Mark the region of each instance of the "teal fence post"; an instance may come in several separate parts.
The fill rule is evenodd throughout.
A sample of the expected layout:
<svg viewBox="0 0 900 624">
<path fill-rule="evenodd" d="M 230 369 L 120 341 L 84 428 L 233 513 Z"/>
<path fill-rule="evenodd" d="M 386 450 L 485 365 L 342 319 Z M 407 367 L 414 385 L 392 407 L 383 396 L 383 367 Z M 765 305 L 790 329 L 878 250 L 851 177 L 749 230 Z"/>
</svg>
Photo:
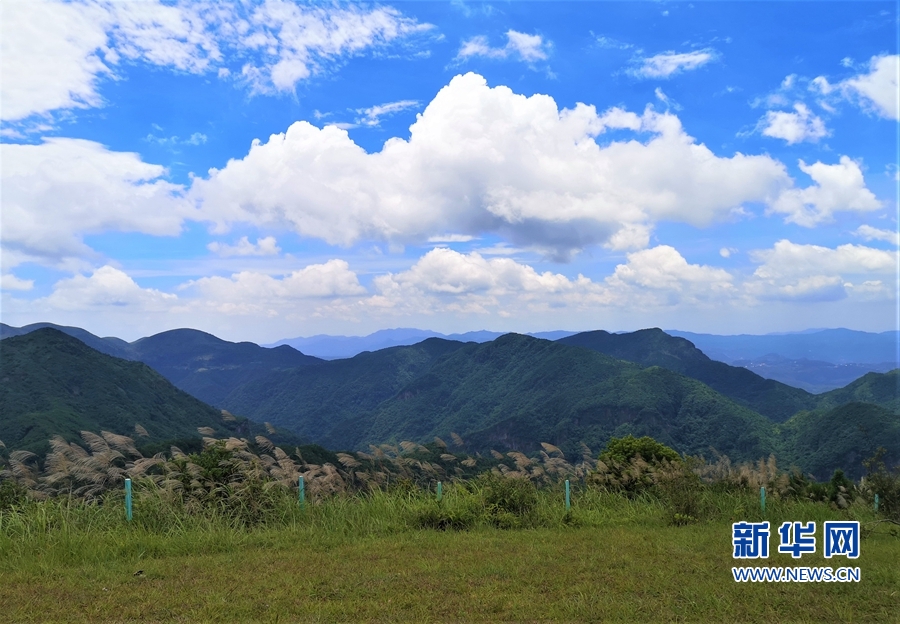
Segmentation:
<svg viewBox="0 0 900 624">
<path fill-rule="evenodd" d="M 765 488 L 764 486 L 760 488 L 760 499 L 761 509 L 763 513 L 765 513 L 766 507 L 766 495 Z"/>
<path fill-rule="evenodd" d="M 567 478 L 565 481 L 565 506 L 566 512 L 570 512 L 570 482 Z"/>
<path fill-rule="evenodd" d="M 877 514 L 878 511 L 879 505 L 879 496 L 876 492 L 874 499 L 874 510 Z"/>
<path fill-rule="evenodd" d="M 442 499 L 442 482 L 438 480 L 437 484 L 436 497 L 439 503 Z"/>
<path fill-rule="evenodd" d="M 126 518 L 128 522 L 132 521 L 133 514 L 132 511 L 132 482 L 130 478 L 125 478 L 125 496 Z"/>
<path fill-rule="evenodd" d="M 300 508 L 303 509 L 305 506 L 305 483 L 304 476 L 300 475 L 298 481 L 298 500 Z"/>
</svg>

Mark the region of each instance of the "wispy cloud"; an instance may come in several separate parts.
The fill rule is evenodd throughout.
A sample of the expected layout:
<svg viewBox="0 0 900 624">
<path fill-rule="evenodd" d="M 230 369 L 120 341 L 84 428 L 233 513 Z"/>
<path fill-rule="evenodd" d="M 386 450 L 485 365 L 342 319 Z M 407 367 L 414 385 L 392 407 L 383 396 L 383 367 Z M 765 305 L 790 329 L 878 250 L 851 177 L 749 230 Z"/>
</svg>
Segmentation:
<svg viewBox="0 0 900 624">
<path fill-rule="evenodd" d="M 357 113 L 361 113 L 365 116 L 356 119 L 356 124 L 366 126 L 373 127 L 379 125 L 381 117 L 390 115 L 419 106 L 420 102 L 416 100 L 403 100 L 379 105 L 364 109 L 357 109 Z"/>
<path fill-rule="evenodd" d="M 104 102 L 98 88 L 101 78 L 114 76 L 124 59 L 195 74 L 214 73 L 221 79 L 232 79 L 245 84 L 255 93 L 291 93 L 298 83 L 325 71 L 341 60 L 432 30 L 433 26 L 405 16 L 395 8 L 354 5 L 295 4 L 286 0 L 269 0 L 259 3 L 181 3 L 173 5 L 157 0 L 118 2 L 33 0 L 4 4 L 2 27 L 3 78 L 2 82 L 3 120 L 12 123 L 36 115 L 51 115 L 58 111 L 102 106 Z"/>
<path fill-rule="evenodd" d="M 186 139 L 181 139 L 176 135 L 168 137 L 160 137 L 151 133 L 146 136 L 144 140 L 148 142 L 164 146 L 187 145 L 198 146 L 207 142 L 208 138 L 204 133 L 194 132 Z"/>
<path fill-rule="evenodd" d="M 640 59 L 640 65 L 631 73 L 642 78 L 668 78 L 681 72 L 697 69 L 716 59 L 718 54 L 711 48 L 684 53 L 667 52 Z"/>
<path fill-rule="evenodd" d="M 497 48 L 490 46 L 487 37 L 480 35 L 464 41 L 457 55 L 457 59 L 467 59 L 473 57 L 482 57 L 500 59 L 512 58 L 528 62 L 533 62 L 547 59 L 549 50 L 552 44 L 546 41 L 539 35 L 530 35 L 512 30 L 506 32 L 507 42 L 505 46 Z"/>
<path fill-rule="evenodd" d="M 281 252 L 281 248 L 277 246 L 277 242 L 275 238 L 271 236 L 257 239 L 256 244 L 249 242 L 248 237 L 244 236 L 235 245 L 231 245 L 214 241 L 207 245 L 207 249 L 223 257 L 240 256 L 262 256 L 277 255 Z"/>
<path fill-rule="evenodd" d="M 854 233 L 854 235 L 861 237 L 868 241 L 874 240 L 878 240 L 894 244 L 900 247 L 900 232 L 880 229 L 867 225 L 860 225 Z"/>
</svg>

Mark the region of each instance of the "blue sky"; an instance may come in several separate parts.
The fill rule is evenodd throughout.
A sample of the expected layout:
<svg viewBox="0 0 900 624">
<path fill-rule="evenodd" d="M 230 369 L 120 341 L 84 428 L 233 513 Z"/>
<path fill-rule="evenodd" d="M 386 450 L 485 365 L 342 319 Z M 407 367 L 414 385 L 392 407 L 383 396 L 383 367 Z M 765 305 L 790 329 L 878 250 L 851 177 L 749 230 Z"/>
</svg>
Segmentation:
<svg viewBox="0 0 900 624">
<path fill-rule="evenodd" d="M 0 208 L 3 322 L 16 326 L 46 320 L 130 339 L 177 327 L 195 327 L 229 339 L 261 342 L 320 333 L 363 334 L 394 326 L 446 331 L 632 330 L 649 326 L 713 333 L 759 333 L 834 326 L 874 331 L 895 330 L 898 281 L 898 18 L 896 2 L 538 2 L 262 3 L 9 1 L 2 6 L 2 191 Z"/>
</svg>

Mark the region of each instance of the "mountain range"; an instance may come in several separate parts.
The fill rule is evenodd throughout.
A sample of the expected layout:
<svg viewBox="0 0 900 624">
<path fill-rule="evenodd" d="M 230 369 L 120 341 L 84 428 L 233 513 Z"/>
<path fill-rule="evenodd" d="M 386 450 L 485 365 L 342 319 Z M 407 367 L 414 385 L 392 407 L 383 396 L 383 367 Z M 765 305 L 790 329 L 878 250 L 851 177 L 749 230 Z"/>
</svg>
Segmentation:
<svg viewBox="0 0 900 624">
<path fill-rule="evenodd" d="M 748 369 L 767 379 L 772 379 L 814 393 L 818 393 L 841 387 L 869 372 L 886 372 L 898 366 L 900 332 L 871 333 L 844 329 L 819 329 L 789 334 L 722 336 L 667 330 L 668 335 L 686 338 L 712 359 Z M 322 335 L 282 340 L 267 346 L 289 345 L 307 354 L 326 359 L 348 358 L 364 351 L 373 351 L 394 346 L 407 346 L 431 337 L 468 342 L 488 342 L 500 336 L 502 332 L 476 331 L 459 334 L 442 334 L 434 331 L 404 328 L 383 330 L 364 336 L 340 336 Z M 539 338 L 558 340 L 579 333 L 568 331 L 550 331 L 527 334 Z"/>
<path fill-rule="evenodd" d="M 610 436 L 649 435 L 687 453 L 725 453 L 735 460 L 754 459 L 771 453 L 822 478 L 837 466 L 858 475 L 860 460 L 884 444 L 891 459 L 900 460 L 900 427 L 898 395 L 899 372 L 866 375 L 845 388 L 817 395 L 757 376 L 751 371 L 712 360 L 687 340 L 653 329 L 625 334 L 586 332 L 553 341 L 511 333 L 482 344 L 430 338 L 411 346 L 393 347 L 330 362 L 310 357 L 286 345 L 269 350 L 250 343 L 231 343 L 195 330 L 175 330 L 130 343 L 94 336 L 76 328 L 65 328 L 111 351 L 142 360 L 192 396 L 255 422 L 268 421 L 306 439 L 337 449 L 364 449 L 370 444 L 408 439 L 421 442 L 456 432 L 471 450 L 507 449 L 536 450 L 541 442 L 551 442 L 571 454 L 582 442 L 597 450 Z M 120 434 L 141 423 L 154 437 L 184 435 L 200 426 L 222 427 L 222 413 L 169 389 L 163 393 L 160 376 L 146 366 L 103 355 L 49 328 L 1 341 L 3 437 L 30 443 L 83 417 Z M 159 410 L 172 414 L 171 431 L 152 431 L 143 421 L 165 423 Z"/>
</svg>

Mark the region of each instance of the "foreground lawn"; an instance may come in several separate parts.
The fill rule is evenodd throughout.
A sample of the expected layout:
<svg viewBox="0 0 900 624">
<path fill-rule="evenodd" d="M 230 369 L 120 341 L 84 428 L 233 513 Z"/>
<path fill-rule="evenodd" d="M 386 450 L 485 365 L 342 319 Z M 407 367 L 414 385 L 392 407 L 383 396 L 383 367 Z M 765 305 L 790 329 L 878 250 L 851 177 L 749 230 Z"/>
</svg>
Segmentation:
<svg viewBox="0 0 900 624">
<path fill-rule="evenodd" d="M 314 537 L 308 525 L 249 531 L 226 530 L 157 535 L 132 530 L 78 534 L 26 547 L 8 543 L 0 555 L 0 614 L 8 622 L 90 621 L 95 622 L 157 621 L 162 622 L 540 622 L 544 621 L 669 622 L 900 622 L 900 539 L 885 533 L 870 535 L 861 544 L 861 583 L 735 583 L 732 578 L 730 523 L 720 522 L 673 528 L 654 521 L 596 527 L 502 530 L 479 528 L 468 532 L 409 530 L 357 537 L 350 533 Z M 775 553 L 760 565 L 847 565 L 843 557 L 825 561 L 820 551 L 796 561 Z"/>
</svg>

